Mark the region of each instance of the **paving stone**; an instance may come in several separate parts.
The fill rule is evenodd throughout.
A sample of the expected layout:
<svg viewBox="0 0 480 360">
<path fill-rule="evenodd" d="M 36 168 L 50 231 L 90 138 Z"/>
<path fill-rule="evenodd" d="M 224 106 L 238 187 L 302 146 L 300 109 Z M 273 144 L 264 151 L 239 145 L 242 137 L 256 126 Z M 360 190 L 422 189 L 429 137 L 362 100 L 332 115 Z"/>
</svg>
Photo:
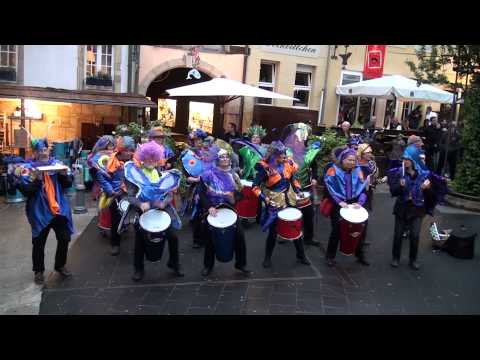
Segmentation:
<svg viewBox="0 0 480 360">
<path fill-rule="evenodd" d="M 197 295 L 191 299 L 191 307 L 209 307 L 214 308 L 217 303 L 219 299 L 219 295 L 212 295 L 214 296 L 208 295 Z"/>
<path fill-rule="evenodd" d="M 296 306 L 276 305 L 272 304 L 269 310 L 270 314 L 275 315 L 295 315 L 297 307 Z"/>
<path fill-rule="evenodd" d="M 242 305 L 238 305 L 231 303 L 227 303 L 219 302 L 216 307 L 214 313 L 216 315 L 240 315 L 242 307 Z"/>
<path fill-rule="evenodd" d="M 190 307 L 187 312 L 187 315 L 212 315 L 213 313 L 213 309 L 205 307 Z"/>
<path fill-rule="evenodd" d="M 187 313 L 189 306 L 189 304 L 184 302 L 174 301 L 167 301 L 161 311 L 161 314 L 170 315 L 183 315 Z"/>
<path fill-rule="evenodd" d="M 347 306 L 347 302 L 345 298 L 340 297 L 336 297 L 322 296 L 323 304 L 326 307 L 345 307 Z"/>
<path fill-rule="evenodd" d="M 270 304 L 273 305 L 288 305 L 294 307 L 296 306 L 297 300 L 297 295 L 296 293 L 292 294 L 272 293 L 271 297 L 270 298 Z"/>
<path fill-rule="evenodd" d="M 162 306 L 153 306 L 143 305 L 139 305 L 135 313 L 137 315 L 158 315 L 162 313 Z"/>
<path fill-rule="evenodd" d="M 324 309 L 325 314 L 328 315 L 349 315 L 349 311 L 347 307 L 329 307 L 325 306 Z"/>
<path fill-rule="evenodd" d="M 297 304 L 296 311 L 296 312 L 307 313 L 324 313 L 323 306 L 321 302 L 322 301 L 309 301 L 301 300 L 299 299 Z"/>
</svg>

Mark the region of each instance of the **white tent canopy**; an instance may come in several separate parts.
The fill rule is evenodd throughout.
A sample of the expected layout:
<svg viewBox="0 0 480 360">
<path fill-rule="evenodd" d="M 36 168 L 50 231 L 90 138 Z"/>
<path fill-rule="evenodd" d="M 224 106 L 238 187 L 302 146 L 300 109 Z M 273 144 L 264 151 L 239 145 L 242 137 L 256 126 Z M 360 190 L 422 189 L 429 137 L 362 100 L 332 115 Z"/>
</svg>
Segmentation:
<svg viewBox="0 0 480 360">
<path fill-rule="evenodd" d="M 337 95 L 354 96 L 375 97 L 387 99 L 393 99 L 393 95 L 400 101 L 432 102 L 445 103 L 452 103 L 453 99 L 453 94 L 430 85 L 426 84 L 417 85 L 417 81 L 398 75 L 393 75 L 380 78 L 373 79 L 345 85 L 337 86 L 336 91 Z"/>
<path fill-rule="evenodd" d="M 237 97 L 241 96 L 267 98 L 287 100 L 298 100 L 298 99 L 262 89 L 257 87 L 248 85 L 234 80 L 223 78 L 215 78 L 209 81 L 201 82 L 196 84 L 184 86 L 167 90 L 170 96 L 214 96 Z"/>
</svg>

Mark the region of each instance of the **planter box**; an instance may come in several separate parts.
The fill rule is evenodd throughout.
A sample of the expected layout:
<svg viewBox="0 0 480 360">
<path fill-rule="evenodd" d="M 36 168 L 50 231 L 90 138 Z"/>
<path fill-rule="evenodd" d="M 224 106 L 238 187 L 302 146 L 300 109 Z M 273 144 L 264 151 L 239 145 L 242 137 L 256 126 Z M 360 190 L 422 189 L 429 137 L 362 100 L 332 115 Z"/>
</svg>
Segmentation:
<svg viewBox="0 0 480 360">
<path fill-rule="evenodd" d="M 480 197 L 475 197 L 455 192 L 450 190 L 449 194 L 445 195 L 445 202 L 451 206 L 474 212 L 480 212 Z"/>
<path fill-rule="evenodd" d="M 111 79 L 102 79 L 90 77 L 91 78 L 86 78 L 86 85 L 99 86 L 108 87 L 112 87 L 113 82 L 112 81 Z"/>
<path fill-rule="evenodd" d="M 15 69 L 7 68 L 0 68 L 0 80 L 6 81 L 10 81 L 15 82 L 16 80 L 16 71 Z"/>
</svg>

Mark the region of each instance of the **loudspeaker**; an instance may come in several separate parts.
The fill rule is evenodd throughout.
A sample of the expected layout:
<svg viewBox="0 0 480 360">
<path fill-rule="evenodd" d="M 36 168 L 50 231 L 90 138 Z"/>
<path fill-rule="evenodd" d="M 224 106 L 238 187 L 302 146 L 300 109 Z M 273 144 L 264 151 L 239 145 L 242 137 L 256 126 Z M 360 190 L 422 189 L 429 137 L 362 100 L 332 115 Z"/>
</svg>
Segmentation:
<svg viewBox="0 0 480 360">
<path fill-rule="evenodd" d="M 467 230 L 463 225 L 461 228 L 452 232 L 445 246 L 448 254 L 454 257 L 462 259 L 473 259 L 474 255 L 474 244 L 477 234 Z"/>
</svg>

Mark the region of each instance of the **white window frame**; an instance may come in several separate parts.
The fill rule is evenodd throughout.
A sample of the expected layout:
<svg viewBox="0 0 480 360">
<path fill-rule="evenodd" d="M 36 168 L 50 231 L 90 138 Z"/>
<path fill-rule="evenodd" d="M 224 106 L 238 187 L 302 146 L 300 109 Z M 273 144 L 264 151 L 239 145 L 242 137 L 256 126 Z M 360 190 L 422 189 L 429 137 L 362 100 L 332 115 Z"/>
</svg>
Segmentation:
<svg viewBox="0 0 480 360">
<path fill-rule="evenodd" d="M 312 79 L 314 70 L 314 66 L 298 65 L 297 66 L 295 77 L 297 73 L 309 74 L 308 81 L 309 85 L 307 86 L 300 85 L 296 85 L 294 80 L 293 98 L 294 96 L 295 98 L 295 91 L 300 90 L 304 91 L 308 91 L 308 93 L 307 106 L 295 105 L 293 100 L 292 107 L 304 109 L 308 109 L 310 108 L 310 104 L 312 89 Z"/>
<path fill-rule="evenodd" d="M 15 81 L 7 80 L 0 80 L 0 81 L 4 82 L 8 82 L 13 83 L 17 82 L 18 78 L 18 45 L 14 45 L 15 57 L 15 67 L 16 79 Z M 11 52 L 9 49 L 9 47 L 7 51 L 1 51 L 1 46 L 0 49 L 0 53 L 6 52 L 7 54 L 7 61 L 9 64 L 9 55 Z M 0 61 L 0 67 L 1 67 L 9 68 L 13 66 L 7 65 L 2 65 Z M 0 60 L 1 62 L 1 58 L 0 56 Z M 9 46 L 11 45 L 6 45 Z"/>
<path fill-rule="evenodd" d="M 363 79 L 363 73 L 359 71 L 342 70 L 341 73 L 338 83 L 339 86 L 342 85 L 344 75 L 352 75 L 359 76 L 360 78 L 359 82 L 364 80 Z M 338 121 L 339 109 L 341 97 L 342 95 L 337 95 L 337 106 L 335 119 L 335 123 L 334 125 L 336 126 Z M 359 113 L 360 99 L 360 97 L 357 97 L 355 115 L 355 121 L 357 121 Z"/>
<path fill-rule="evenodd" d="M 110 76 L 112 80 L 112 84 L 113 86 L 114 72 L 114 62 L 115 46 L 113 45 L 92 45 L 97 47 L 97 53 L 96 51 L 97 61 L 95 67 L 96 69 L 95 76 L 99 73 L 99 69 L 102 70 L 104 66 L 110 68 Z M 103 52 L 105 46 L 106 48 L 107 46 L 111 46 L 112 50 L 111 55 L 107 55 L 107 56 L 111 56 L 111 65 L 103 64 L 102 55 L 104 54 L 108 54 Z M 91 64 L 88 64 L 88 46 L 91 46 L 90 45 L 86 45 L 84 46 L 85 56 L 85 64 L 84 71 L 85 81 L 88 76 L 87 73 L 87 67 Z M 101 50 L 99 54 L 99 49 Z"/>
<path fill-rule="evenodd" d="M 260 64 L 258 79 L 260 78 L 260 73 L 261 65 L 271 65 L 273 70 L 272 73 L 272 83 L 266 82 L 261 82 L 258 80 L 257 86 L 260 88 L 268 87 L 271 91 L 275 91 L 276 76 L 277 70 L 277 64 L 273 62 L 265 61 L 262 60 Z M 275 99 L 270 99 L 270 103 L 267 104 L 263 103 L 258 103 L 259 98 L 255 98 L 255 105 L 267 105 L 272 106 L 274 105 L 273 100 Z"/>
</svg>

